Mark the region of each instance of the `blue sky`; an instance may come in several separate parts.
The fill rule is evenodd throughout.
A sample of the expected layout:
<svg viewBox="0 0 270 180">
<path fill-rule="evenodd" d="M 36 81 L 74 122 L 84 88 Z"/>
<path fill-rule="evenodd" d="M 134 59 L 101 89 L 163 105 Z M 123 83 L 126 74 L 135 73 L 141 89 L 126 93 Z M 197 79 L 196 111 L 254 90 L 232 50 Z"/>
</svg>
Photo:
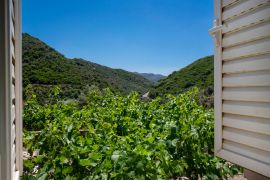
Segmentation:
<svg viewBox="0 0 270 180">
<path fill-rule="evenodd" d="M 81 58 L 114 68 L 120 68 L 131 71 L 158 73 L 166 75 L 187 65 L 197 59 L 208 55 L 213 54 L 213 49 L 212 40 L 208 33 L 208 29 L 212 27 L 213 13 L 213 0 L 23 0 L 23 32 L 26 32 L 42 40 L 69 58 Z"/>
</svg>

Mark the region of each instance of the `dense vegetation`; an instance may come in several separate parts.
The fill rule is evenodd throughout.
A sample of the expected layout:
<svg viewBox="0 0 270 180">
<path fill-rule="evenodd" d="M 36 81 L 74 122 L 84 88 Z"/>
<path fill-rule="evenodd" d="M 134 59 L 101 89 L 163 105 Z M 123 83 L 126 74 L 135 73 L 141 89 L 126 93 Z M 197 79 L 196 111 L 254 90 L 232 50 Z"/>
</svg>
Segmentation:
<svg viewBox="0 0 270 180">
<path fill-rule="evenodd" d="M 38 179 L 146 179 L 161 179 L 178 178 L 184 176 L 194 179 L 217 179 L 232 175 L 237 172 L 237 167 L 214 156 L 213 151 L 213 138 L 214 134 L 213 111 L 197 104 L 198 98 L 198 90 L 194 89 L 177 96 L 168 95 L 165 97 L 146 102 L 141 101 L 137 93 L 132 93 L 127 96 L 116 95 L 107 89 L 103 91 L 93 90 L 87 94 L 87 102 L 83 107 L 74 102 L 64 103 L 59 99 L 59 89 L 54 89 L 50 99 L 51 103 L 46 105 L 40 105 L 31 88 L 27 88 L 24 116 L 24 145 L 31 154 L 38 148 L 40 154 L 24 161 L 24 179 L 33 179 L 33 175 Z"/>
<path fill-rule="evenodd" d="M 201 89 L 208 89 L 208 94 L 211 94 L 213 89 L 214 79 L 214 65 L 213 56 L 207 56 L 196 61 L 182 69 L 171 74 L 166 78 L 160 81 L 160 82 L 151 92 L 152 96 L 161 96 L 168 93 L 173 94 L 178 94 L 183 92 L 195 86 L 199 87 Z"/>
<path fill-rule="evenodd" d="M 119 69 L 113 69 L 80 59 L 68 59 L 61 54 L 38 39 L 33 37 L 28 34 L 23 34 L 23 84 L 25 88 L 28 84 L 32 84 L 35 91 L 38 95 L 39 100 L 44 101 L 48 98 L 46 95 L 49 90 L 56 85 L 61 86 L 62 90 L 61 97 L 66 98 L 77 99 L 82 94 L 82 90 L 87 91 L 89 87 L 96 86 L 101 89 L 106 88 L 110 88 L 115 92 L 119 92 L 126 95 L 132 91 L 136 91 L 140 93 L 146 93 L 153 83 L 139 75 Z"/>
</svg>

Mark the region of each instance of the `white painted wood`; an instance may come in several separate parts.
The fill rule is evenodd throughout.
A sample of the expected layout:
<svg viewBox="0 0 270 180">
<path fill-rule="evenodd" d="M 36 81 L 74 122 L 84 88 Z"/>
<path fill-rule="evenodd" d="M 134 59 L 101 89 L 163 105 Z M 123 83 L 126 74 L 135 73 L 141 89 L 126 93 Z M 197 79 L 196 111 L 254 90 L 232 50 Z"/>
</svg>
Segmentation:
<svg viewBox="0 0 270 180">
<path fill-rule="evenodd" d="M 223 106 L 223 112 L 225 113 L 241 115 L 256 117 L 267 118 L 269 119 L 270 117 L 270 110 L 269 112 L 270 107 L 270 103 L 251 102 L 246 102 L 228 101 L 224 101 Z"/>
<path fill-rule="evenodd" d="M 13 144 L 11 150 L 11 165 L 12 169 L 11 168 L 12 175 L 13 179 L 16 171 L 16 163 L 15 165 L 16 157 L 16 149 L 15 144 Z"/>
<path fill-rule="evenodd" d="M 22 176 L 23 170 L 23 163 L 22 154 L 23 150 L 22 139 L 23 138 L 22 131 L 22 115 L 23 103 L 22 96 L 23 98 L 22 91 L 23 91 L 22 86 L 22 40 L 21 19 L 21 0 L 13 0 L 14 2 L 15 17 L 14 21 L 15 25 L 15 34 L 16 38 L 15 39 L 15 59 L 16 57 L 15 66 L 15 74 L 16 78 L 15 81 L 16 87 L 15 91 L 16 97 L 15 101 L 16 103 L 16 169 Z"/>
<path fill-rule="evenodd" d="M 222 42 L 224 48 L 229 47 L 250 42 L 264 38 L 270 36 L 270 23 L 268 20 L 267 22 L 259 24 L 260 25 L 249 28 L 242 30 L 244 31 L 239 31 L 231 34 L 225 35 Z M 249 0 L 248 2 L 250 2 Z"/>
<path fill-rule="evenodd" d="M 258 55 L 269 53 L 270 53 L 270 38 L 265 38 L 260 40 L 251 42 L 246 44 L 241 45 L 230 48 L 225 48 L 223 52 L 223 60 L 231 60 L 241 58 Z"/>
<path fill-rule="evenodd" d="M 222 72 L 222 48 L 221 44 L 222 32 L 220 28 L 212 35 L 214 35 L 215 43 L 215 47 L 214 68 L 214 92 L 215 90 L 214 106 L 216 107 L 214 112 L 215 120 L 215 138 L 214 143 L 215 153 L 218 153 L 222 148 Z M 215 1 L 215 5 L 214 3 L 215 9 L 215 17 L 214 26 L 217 27 L 221 27 L 222 25 L 221 17 L 222 7 L 221 1 Z"/>
<path fill-rule="evenodd" d="M 270 7 L 269 5 L 263 8 L 260 8 L 260 10 L 252 11 L 252 13 L 244 14 L 246 15 L 241 16 L 241 18 L 237 18 L 231 21 L 225 23 L 225 25 L 223 29 L 223 33 L 227 33 L 237 31 L 245 28 L 256 24 L 262 22 L 263 20 L 267 20 L 270 19 Z"/>
<path fill-rule="evenodd" d="M 223 64 L 223 73 L 229 74 L 234 73 L 240 73 L 256 71 L 261 71 L 270 70 L 270 54 L 265 54 L 267 55 L 258 56 L 249 58 L 239 59 L 241 60 L 225 61 Z"/>
<path fill-rule="evenodd" d="M 241 164 L 241 166 L 247 169 L 253 170 L 253 171 L 261 174 L 265 176 L 270 177 L 269 165 L 253 159 L 246 156 L 241 155 L 234 152 L 233 152 L 226 150 L 223 149 L 217 154 L 224 159 L 236 164 Z"/>
<path fill-rule="evenodd" d="M 15 69 L 14 65 L 11 65 L 11 68 L 12 78 L 15 78 Z"/>
<path fill-rule="evenodd" d="M 268 0 L 249 0 L 245 1 L 242 1 L 236 6 L 231 7 L 233 8 L 226 9 L 223 13 L 222 19 L 223 21 L 227 20 L 231 20 L 232 19 L 240 16 L 255 10 L 265 5 L 269 4 L 270 1 Z"/>
<path fill-rule="evenodd" d="M 11 166 L 12 168 L 11 161 L 11 143 L 7 145 L 7 142 L 10 137 L 11 123 L 10 125 L 11 113 L 10 95 L 11 90 L 9 82 L 9 73 L 10 67 L 9 65 L 10 49 L 9 45 L 10 41 L 10 31 L 7 32 L 2 28 L 10 26 L 7 19 L 9 19 L 7 15 L 9 13 L 8 8 L 5 1 L 0 1 L 0 18 L 3 23 L 0 27 L 0 58 L 1 56 L 0 65 L 0 121 L 0 150 L 1 162 L 0 160 L 1 166 L 1 175 L 0 179 L 11 179 Z"/>
<path fill-rule="evenodd" d="M 257 160 L 267 164 L 270 164 L 270 153 L 269 151 L 265 151 L 254 148 L 241 144 L 230 141 L 225 140 L 223 146 L 225 150 L 230 150 L 228 151 L 234 152 L 238 154 L 240 154 L 247 157 L 252 157 Z"/>
<path fill-rule="evenodd" d="M 16 168 L 15 163 L 13 163 L 12 168 L 12 179 L 17 180 L 19 179 L 15 179 L 16 175 Z"/>
<path fill-rule="evenodd" d="M 11 24 L 11 41 L 13 41 L 15 34 L 14 26 L 15 25 Z"/>
<path fill-rule="evenodd" d="M 14 123 L 12 124 L 11 135 L 11 142 L 14 143 L 15 142 L 16 134 L 16 128 Z"/>
<path fill-rule="evenodd" d="M 270 86 L 270 72 L 268 71 L 263 71 L 261 72 L 254 72 L 248 73 L 234 74 L 224 75 L 223 82 L 223 86 L 226 87 L 247 87 L 266 86 Z"/>
<path fill-rule="evenodd" d="M 14 58 L 15 60 L 15 48 L 13 42 L 12 44 L 12 39 L 10 39 L 11 43 L 10 44 L 10 49 L 11 59 Z M 12 63 L 12 60 L 11 61 Z"/>
<path fill-rule="evenodd" d="M 15 105 L 12 105 L 11 108 L 11 117 L 10 124 L 12 125 L 15 118 Z"/>
<path fill-rule="evenodd" d="M 13 83 L 11 86 L 11 99 L 14 100 L 15 98 L 15 87 Z"/>
<path fill-rule="evenodd" d="M 238 129 L 226 127 L 223 130 L 223 137 L 226 141 L 227 140 L 242 144 L 262 150 L 269 152 L 270 152 L 270 136 L 265 135 L 261 134 L 253 133 L 254 132 L 245 131 Z"/>
<path fill-rule="evenodd" d="M 270 163 L 269 165 L 270 151 L 270 0 L 215 0 L 215 4 L 220 4 L 223 8 L 215 6 L 215 26 L 211 31 L 215 39 L 215 60 L 222 60 L 215 63 L 215 154 L 224 159 L 261 174 L 270 178 Z M 221 32 L 223 36 L 217 36 L 217 32 Z"/>
<path fill-rule="evenodd" d="M 15 18 L 14 5 L 13 1 L 11 1 L 10 6 L 10 14 L 13 21 Z M 11 22 L 12 22 L 12 21 L 11 20 Z"/>
<path fill-rule="evenodd" d="M 225 7 L 231 6 L 241 1 L 239 0 L 222 0 L 222 5 L 223 9 Z"/>
<path fill-rule="evenodd" d="M 227 127 L 236 128 L 244 130 L 261 134 L 269 135 L 270 137 L 270 119 L 267 119 L 255 117 L 245 116 L 230 114 L 224 114 L 223 121 L 223 125 Z"/>
<path fill-rule="evenodd" d="M 19 180 L 20 178 L 20 172 L 18 171 L 15 172 L 14 180 Z"/>
<path fill-rule="evenodd" d="M 242 87 L 240 88 L 238 87 L 234 88 L 224 88 L 223 93 L 223 100 L 240 101 L 259 102 L 269 102 L 270 104 L 270 87 Z"/>
<path fill-rule="evenodd" d="M 15 101 L 16 107 L 15 111 L 16 115 L 16 123 L 15 121 L 16 127 L 16 163 L 15 165 L 17 173 L 18 171 L 21 176 L 23 171 L 22 149 L 22 97 L 22 54 L 21 45 L 22 41 L 21 22 L 21 0 L 16 0 L 12 3 L 14 3 L 14 21 L 13 21 L 15 28 L 15 37 L 13 42 L 15 43 L 15 57 L 13 58 L 15 66 L 15 97 L 16 95 Z"/>
<path fill-rule="evenodd" d="M 20 0 L 2 0 L 0 3 L 0 19 L 1 23 L 0 32 L 0 59 L 1 57 L 0 66 L 0 136 L 0 159 L 1 157 L 0 166 L 0 179 L 19 179 L 18 172 L 22 173 L 22 159 L 21 155 L 22 143 L 22 119 L 21 117 L 22 105 L 21 70 L 21 28 L 20 22 L 21 18 L 20 9 Z"/>
</svg>

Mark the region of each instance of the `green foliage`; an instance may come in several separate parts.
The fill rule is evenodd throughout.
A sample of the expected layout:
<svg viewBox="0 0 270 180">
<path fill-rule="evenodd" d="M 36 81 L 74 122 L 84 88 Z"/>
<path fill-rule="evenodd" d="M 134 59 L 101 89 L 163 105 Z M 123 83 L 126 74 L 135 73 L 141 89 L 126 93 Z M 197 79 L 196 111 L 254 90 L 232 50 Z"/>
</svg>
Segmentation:
<svg viewBox="0 0 270 180">
<path fill-rule="evenodd" d="M 196 61 L 184 68 L 172 73 L 166 78 L 160 81 L 160 82 L 156 87 L 152 89 L 151 94 L 151 96 L 155 97 L 157 96 L 161 96 L 168 93 L 173 94 L 178 94 L 183 92 L 195 86 L 199 87 L 200 89 L 211 88 L 213 89 L 214 79 L 214 60 L 213 56 L 207 56 Z"/>
<path fill-rule="evenodd" d="M 162 79 L 166 78 L 166 76 L 160 74 L 146 73 L 140 73 L 134 72 L 137 74 L 142 76 L 147 79 L 156 84 Z"/>
<path fill-rule="evenodd" d="M 152 85 L 153 83 L 139 75 L 119 69 L 113 69 L 81 59 L 68 59 L 61 54 L 38 39 L 33 37 L 28 34 L 23 34 L 22 46 L 23 48 L 23 83 L 24 87 L 32 83 L 34 92 L 38 95 L 39 102 L 46 102 L 47 98 L 45 94 L 56 86 L 61 86 L 62 92 L 60 96 L 67 99 L 77 99 L 80 95 L 82 90 L 85 90 L 85 87 L 95 85 L 101 89 L 106 88 L 110 88 L 115 92 L 119 92 L 126 95 L 132 91 L 136 91 L 140 93 L 146 93 Z"/>
<path fill-rule="evenodd" d="M 64 103 L 58 100 L 58 89 L 54 91 L 54 103 L 43 106 L 37 103 L 35 95 L 28 96 L 25 106 L 24 117 L 24 145 L 31 154 L 36 149 L 40 150 L 39 156 L 31 158 L 24 162 L 24 179 L 32 179 L 34 174 L 41 179 L 166 179 L 186 176 L 192 179 L 216 179 L 233 175 L 238 169 L 233 165 L 214 156 L 213 151 L 213 127 L 213 112 L 197 104 L 198 98 L 198 90 L 194 89 L 177 96 L 170 95 L 147 102 L 140 101 L 137 93 L 132 93 L 127 96 L 116 95 L 109 90 L 100 91 L 92 87 L 86 97 L 86 103 L 82 108 L 76 103 Z M 37 173 L 33 171 L 34 167 L 38 169 Z"/>
</svg>

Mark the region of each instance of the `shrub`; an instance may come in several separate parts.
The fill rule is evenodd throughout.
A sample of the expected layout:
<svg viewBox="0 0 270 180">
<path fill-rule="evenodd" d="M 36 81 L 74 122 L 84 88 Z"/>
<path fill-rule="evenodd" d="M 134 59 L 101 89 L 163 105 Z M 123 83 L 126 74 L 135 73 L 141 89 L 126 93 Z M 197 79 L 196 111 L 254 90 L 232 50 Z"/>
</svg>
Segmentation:
<svg viewBox="0 0 270 180">
<path fill-rule="evenodd" d="M 75 103 L 63 103 L 57 100 L 52 104 L 41 106 L 32 98 L 27 101 L 25 108 L 24 121 L 35 126 L 27 126 L 24 130 L 24 145 L 31 153 L 36 149 L 40 150 L 39 156 L 30 158 L 24 162 L 25 180 L 33 175 L 46 179 L 121 179 L 161 179 L 178 178 L 185 175 L 191 179 L 216 179 L 233 175 L 238 171 L 237 167 L 214 156 L 213 149 L 214 134 L 213 111 L 198 105 L 198 89 L 193 89 L 185 93 L 177 96 L 167 95 L 164 99 L 158 98 L 148 102 L 142 102 L 136 92 L 124 97 L 113 93 L 109 90 L 99 92 L 93 91 L 87 94 L 87 103 L 82 107 Z M 30 131 L 38 128 L 39 133 Z M 36 174 L 33 169 L 38 170 Z"/>
</svg>

